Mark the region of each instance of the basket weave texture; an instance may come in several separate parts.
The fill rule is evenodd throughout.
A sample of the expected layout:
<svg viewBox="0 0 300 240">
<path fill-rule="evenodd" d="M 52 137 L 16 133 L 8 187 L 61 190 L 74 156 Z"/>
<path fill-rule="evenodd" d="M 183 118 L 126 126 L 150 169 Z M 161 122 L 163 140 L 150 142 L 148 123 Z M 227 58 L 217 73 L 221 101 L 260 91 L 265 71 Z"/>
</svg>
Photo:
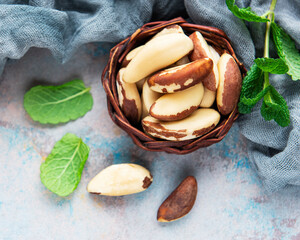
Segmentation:
<svg viewBox="0 0 300 240">
<path fill-rule="evenodd" d="M 220 141 L 225 137 L 232 125 L 239 115 L 237 107 L 226 117 L 222 116 L 218 125 L 213 130 L 198 138 L 184 141 L 170 141 L 154 138 L 144 133 L 141 125 L 136 126 L 132 126 L 123 114 L 118 101 L 118 96 L 116 86 L 116 77 L 122 62 L 127 53 L 134 48 L 142 44 L 164 28 L 171 25 L 176 24 L 180 25 L 187 35 L 189 35 L 195 31 L 199 31 L 210 45 L 214 47 L 220 55 L 225 52 L 231 54 L 239 66 L 243 78 L 245 76 L 247 71 L 243 64 L 237 59 L 228 37 L 223 31 L 217 28 L 188 23 L 180 17 L 169 21 L 150 22 L 141 27 L 129 37 L 124 40 L 111 49 L 108 64 L 104 69 L 102 75 L 102 83 L 107 96 L 107 105 L 109 114 L 113 122 L 126 132 L 131 137 L 135 144 L 145 150 L 152 151 L 164 151 L 168 153 L 181 154 L 185 154 L 190 153 L 200 148 L 209 146 Z"/>
</svg>

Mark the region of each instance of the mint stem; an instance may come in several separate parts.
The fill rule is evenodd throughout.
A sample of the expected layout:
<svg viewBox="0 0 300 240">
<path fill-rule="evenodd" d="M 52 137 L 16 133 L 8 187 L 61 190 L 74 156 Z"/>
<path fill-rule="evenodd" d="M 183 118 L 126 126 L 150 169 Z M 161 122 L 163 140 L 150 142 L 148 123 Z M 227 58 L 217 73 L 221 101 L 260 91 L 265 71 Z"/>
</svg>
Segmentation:
<svg viewBox="0 0 300 240">
<path fill-rule="evenodd" d="M 267 12 L 260 16 L 262 17 L 266 17 L 271 13 L 269 9 Z"/>
<path fill-rule="evenodd" d="M 264 50 L 264 56 L 265 58 L 269 58 L 269 50 L 270 32 L 271 22 L 274 21 L 274 11 L 276 4 L 277 0 L 272 0 L 269 11 L 268 18 L 270 21 L 266 23 L 265 43 Z M 264 88 L 268 87 L 270 85 L 269 82 L 269 74 L 268 72 L 264 72 Z M 265 99 L 270 97 L 268 93 L 265 95 Z"/>
</svg>

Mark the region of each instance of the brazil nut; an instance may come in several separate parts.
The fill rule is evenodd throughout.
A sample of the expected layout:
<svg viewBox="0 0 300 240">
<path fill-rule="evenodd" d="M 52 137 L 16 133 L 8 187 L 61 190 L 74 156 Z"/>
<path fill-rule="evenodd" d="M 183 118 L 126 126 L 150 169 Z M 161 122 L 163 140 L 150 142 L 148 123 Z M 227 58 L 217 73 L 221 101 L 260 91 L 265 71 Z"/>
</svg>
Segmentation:
<svg viewBox="0 0 300 240">
<path fill-rule="evenodd" d="M 193 62 L 175 67 L 163 70 L 158 72 L 150 77 L 148 80 L 149 87 L 154 91 L 164 93 L 171 93 L 184 90 L 195 85 L 199 83 L 209 75 L 212 70 L 213 65 L 213 61 L 208 58 L 204 58 Z"/>
<path fill-rule="evenodd" d="M 161 138 L 161 139 L 177 141 L 186 140 L 196 138 L 205 134 L 214 128 L 218 123 L 220 119 L 220 114 L 216 110 L 207 108 L 200 108 L 192 113 L 190 116 L 181 120 L 169 122 L 164 122 L 154 118 L 150 116 L 145 117 L 142 121 L 142 125 L 145 132 L 154 137 Z"/>
</svg>

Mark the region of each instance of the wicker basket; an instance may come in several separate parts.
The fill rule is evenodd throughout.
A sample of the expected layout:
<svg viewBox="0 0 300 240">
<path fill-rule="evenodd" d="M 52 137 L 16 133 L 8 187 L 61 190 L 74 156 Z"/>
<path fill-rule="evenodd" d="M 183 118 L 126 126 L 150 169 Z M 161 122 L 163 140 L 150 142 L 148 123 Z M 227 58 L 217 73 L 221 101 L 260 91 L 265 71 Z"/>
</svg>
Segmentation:
<svg viewBox="0 0 300 240">
<path fill-rule="evenodd" d="M 141 126 L 132 126 L 122 112 L 119 105 L 116 87 L 116 77 L 121 65 L 122 61 L 128 52 L 137 46 L 142 44 L 155 34 L 167 26 L 174 24 L 180 25 L 185 32 L 190 34 L 197 30 L 203 35 L 207 42 L 215 48 L 219 54 L 226 52 L 232 55 L 238 64 L 243 78 L 247 72 L 243 64 L 238 61 L 231 45 L 229 39 L 223 31 L 217 28 L 187 23 L 183 18 L 178 18 L 168 21 L 151 22 L 144 25 L 130 36 L 111 49 L 108 64 L 104 69 L 102 75 L 102 83 L 107 96 L 107 104 L 109 114 L 114 123 L 127 132 L 137 146 L 149 151 L 164 151 L 168 153 L 183 154 L 191 153 L 199 148 L 207 147 L 222 140 L 228 132 L 234 122 L 237 118 L 239 113 L 236 107 L 233 112 L 226 117 L 222 117 L 218 125 L 210 132 L 198 138 L 184 141 L 170 141 L 154 138 L 149 136 L 144 133 Z"/>
</svg>

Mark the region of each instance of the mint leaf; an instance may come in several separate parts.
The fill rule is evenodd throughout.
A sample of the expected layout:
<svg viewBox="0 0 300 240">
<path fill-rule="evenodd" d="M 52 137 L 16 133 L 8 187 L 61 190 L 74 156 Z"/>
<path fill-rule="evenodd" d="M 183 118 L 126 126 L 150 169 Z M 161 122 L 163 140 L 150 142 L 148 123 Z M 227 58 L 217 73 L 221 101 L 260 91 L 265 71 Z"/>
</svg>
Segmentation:
<svg viewBox="0 0 300 240">
<path fill-rule="evenodd" d="M 57 142 L 49 155 L 46 159 L 46 161 L 42 164 L 40 169 L 41 173 L 40 175 L 42 183 L 51 191 L 60 196 L 67 196 L 75 190 L 77 186 L 80 181 L 83 168 L 89 154 L 89 148 L 82 140 L 75 135 L 68 132 L 61 140 Z"/>
<path fill-rule="evenodd" d="M 248 98 L 244 97 L 240 100 L 238 107 L 239 107 L 239 112 L 245 114 L 250 113 L 252 109 L 257 103 L 257 102 L 263 98 L 268 91 L 269 89 L 269 87 L 266 88 L 259 92 L 256 96 L 252 98 Z"/>
<path fill-rule="evenodd" d="M 265 120 L 269 121 L 273 119 L 281 126 L 284 127 L 288 126 L 290 122 L 289 113 L 288 107 L 286 102 L 282 96 L 278 93 L 274 87 L 270 85 L 269 87 L 270 87 L 269 91 L 266 95 L 263 102 L 261 109 L 261 114 L 264 118 Z"/>
<path fill-rule="evenodd" d="M 300 78 L 300 54 L 298 50 L 297 50 L 294 42 L 286 32 L 279 26 L 276 23 L 272 22 L 271 27 L 274 42 L 279 56 L 285 63 L 288 67 L 289 69 L 287 73 L 291 76 L 293 80 L 299 80 Z"/>
<path fill-rule="evenodd" d="M 263 89 L 264 78 L 263 80 L 263 74 L 262 70 L 258 67 L 256 63 L 254 63 L 243 80 L 240 98 L 238 105 L 239 112 L 245 114 L 250 113 L 255 104 L 267 93 L 268 89 L 269 88 Z"/>
<path fill-rule="evenodd" d="M 243 19 L 250 22 L 268 22 L 269 20 L 269 19 L 259 16 L 254 12 L 252 11 L 250 7 L 244 8 L 240 8 L 236 5 L 235 4 L 235 0 L 226 0 L 226 4 L 229 10 L 237 17 L 241 19 Z"/>
<path fill-rule="evenodd" d="M 67 122 L 71 120 L 74 120 L 86 114 L 92 108 L 93 104 L 93 100 L 91 95 L 89 92 L 91 88 L 86 88 L 82 80 L 74 80 L 59 86 L 37 86 L 32 88 L 25 94 L 24 99 L 24 107 L 27 112 L 33 120 L 37 121 L 44 124 L 49 123 L 54 124 Z"/>
<path fill-rule="evenodd" d="M 273 74 L 283 74 L 287 72 L 288 70 L 288 68 L 283 60 L 279 58 L 278 59 L 268 58 L 258 58 L 254 60 L 258 67 L 265 72 L 269 72 Z"/>
</svg>

